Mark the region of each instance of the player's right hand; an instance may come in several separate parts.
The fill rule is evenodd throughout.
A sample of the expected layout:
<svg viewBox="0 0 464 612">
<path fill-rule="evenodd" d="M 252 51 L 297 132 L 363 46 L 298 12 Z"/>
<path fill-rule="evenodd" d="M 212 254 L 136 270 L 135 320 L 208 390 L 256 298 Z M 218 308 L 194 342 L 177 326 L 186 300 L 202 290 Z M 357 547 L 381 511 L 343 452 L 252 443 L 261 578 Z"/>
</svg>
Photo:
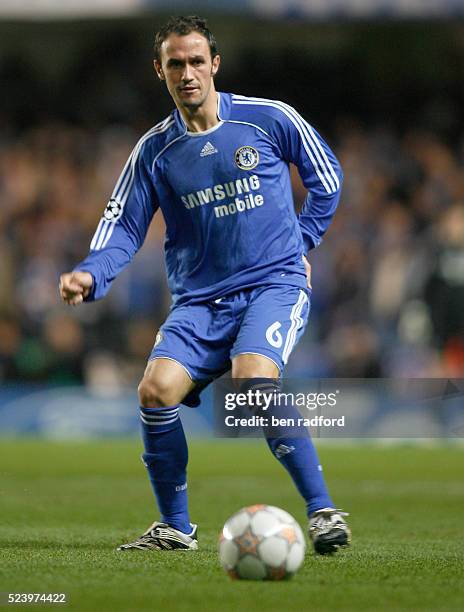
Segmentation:
<svg viewBox="0 0 464 612">
<path fill-rule="evenodd" d="M 312 290 L 311 279 L 311 274 L 312 270 L 311 265 L 305 256 L 303 254 L 303 262 L 305 267 L 307 282 L 307 287 Z"/>
<path fill-rule="evenodd" d="M 60 276 L 59 289 L 61 298 L 69 305 L 76 305 L 82 303 L 83 301 L 89 294 L 93 284 L 93 276 L 88 272 L 78 272 L 65 273 Z"/>
</svg>

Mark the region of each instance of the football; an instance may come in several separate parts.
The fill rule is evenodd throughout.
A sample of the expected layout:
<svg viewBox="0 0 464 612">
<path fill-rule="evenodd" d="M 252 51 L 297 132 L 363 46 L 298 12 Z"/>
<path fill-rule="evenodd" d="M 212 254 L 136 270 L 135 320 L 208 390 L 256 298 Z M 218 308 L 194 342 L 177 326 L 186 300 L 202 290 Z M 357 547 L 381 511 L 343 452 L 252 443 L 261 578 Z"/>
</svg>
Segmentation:
<svg viewBox="0 0 464 612">
<path fill-rule="evenodd" d="M 236 579 L 261 580 L 280 580 L 289 578 L 299 569 L 303 562 L 306 548 L 306 544 L 302 530 L 294 518 L 284 510 L 270 505 L 258 504 L 241 509 L 227 520 L 219 537 L 219 556 L 221 565 L 231 578 Z"/>
</svg>

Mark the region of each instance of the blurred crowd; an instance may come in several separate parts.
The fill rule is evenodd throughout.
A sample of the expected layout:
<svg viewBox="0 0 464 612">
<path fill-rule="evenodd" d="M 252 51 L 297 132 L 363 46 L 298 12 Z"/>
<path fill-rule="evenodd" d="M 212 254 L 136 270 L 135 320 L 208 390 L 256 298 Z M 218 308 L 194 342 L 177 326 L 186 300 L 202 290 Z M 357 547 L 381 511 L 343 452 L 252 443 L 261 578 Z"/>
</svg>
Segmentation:
<svg viewBox="0 0 464 612">
<path fill-rule="evenodd" d="M 310 325 L 289 363 L 287 376 L 356 377 L 464 377 L 464 151 L 427 131 L 396 132 L 390 127 L 366 127 L 353 120 L 345 120 L 327 137 L 345 169 L 345 182 L 339 210 L 323 244 L 310 256 L 313 267 L 313 299 Z M 116 388 L 138 382 L 158 329 L 169 311 L 170 297 L 166 288 L 163 255 L 163 220 L 158 212 L 142 250 L 116 281 L 104 301 L 73 308 L 59 303 L 58 282 L 60 273 L 71 270 L 87 253 L 88 245 L 117 178 L 141 131 L 117 124 L 99 130 L 49 122 L 0 139 L 0 382 L 50 382 L 58 384 L 84 383 L 95 388 Z M 293 171 L 295 199 L 297 209 L 306 194 Z"/>
</svg>

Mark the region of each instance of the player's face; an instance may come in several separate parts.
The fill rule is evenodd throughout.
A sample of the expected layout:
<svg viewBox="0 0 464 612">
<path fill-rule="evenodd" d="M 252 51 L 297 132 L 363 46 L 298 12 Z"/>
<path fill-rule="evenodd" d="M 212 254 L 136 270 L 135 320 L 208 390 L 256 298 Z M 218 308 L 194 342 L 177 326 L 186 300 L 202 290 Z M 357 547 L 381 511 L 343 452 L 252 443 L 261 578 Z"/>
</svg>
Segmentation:
<svg viewBox="0 0 464 612">
<path fill-rule="evenodd" d="M 172 34 L 161 44 L 161 61 L 155 61 L 155 69 L 160 79 L 165 80 L 168 89 L 177 106 L 193 110 L 200 107 L 208 97 L 213 83 L 212 78 L 216 73 L 219 67 L 220 59 L 219 54 L 212 58 L 207 40 L 203 35 L 197 32 L 193 32 L 184 36 Z"/>
</svg>

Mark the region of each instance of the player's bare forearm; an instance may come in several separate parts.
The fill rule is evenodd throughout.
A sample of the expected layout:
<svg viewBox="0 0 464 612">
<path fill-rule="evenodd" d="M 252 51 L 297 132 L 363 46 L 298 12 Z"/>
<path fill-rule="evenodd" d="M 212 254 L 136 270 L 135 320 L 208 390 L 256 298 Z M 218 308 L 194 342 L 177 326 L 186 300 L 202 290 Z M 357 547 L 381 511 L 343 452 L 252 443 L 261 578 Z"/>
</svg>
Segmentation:
<svg viewBox="0 0 464 612">
<path fill-rule="evenodd" d="M 69 305 L 77 305 L 83 302 L 86 297 L 88 297 L 93 285 L 93 276 L 88 272 L 78 272 L 63 273 L 60 278 L 59 287 L 60 295 L 63 301 Z"/>
</svg>

